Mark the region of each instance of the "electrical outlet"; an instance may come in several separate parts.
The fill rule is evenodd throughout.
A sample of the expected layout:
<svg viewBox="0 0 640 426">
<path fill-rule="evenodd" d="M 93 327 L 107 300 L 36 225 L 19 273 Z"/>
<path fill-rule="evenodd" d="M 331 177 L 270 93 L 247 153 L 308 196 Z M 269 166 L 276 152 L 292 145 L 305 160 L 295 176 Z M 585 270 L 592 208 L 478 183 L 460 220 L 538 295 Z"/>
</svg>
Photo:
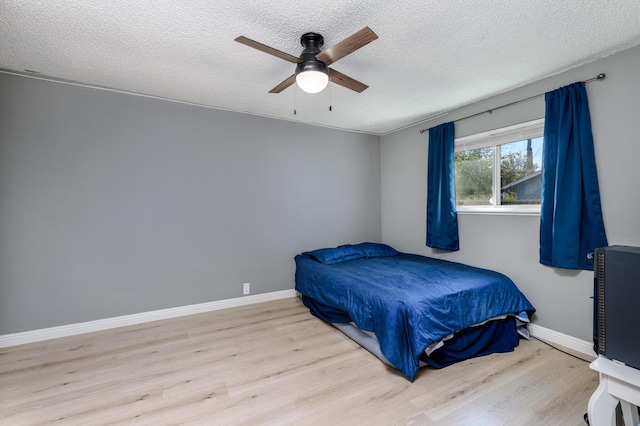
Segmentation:
<svg viewBox="0 0 640 426">
<path fill-rule="evenodd" d="M 243 294 L 246 295 L 250 294 L 250 283 L 244 283 L 243 286 Z"/>
</svg>

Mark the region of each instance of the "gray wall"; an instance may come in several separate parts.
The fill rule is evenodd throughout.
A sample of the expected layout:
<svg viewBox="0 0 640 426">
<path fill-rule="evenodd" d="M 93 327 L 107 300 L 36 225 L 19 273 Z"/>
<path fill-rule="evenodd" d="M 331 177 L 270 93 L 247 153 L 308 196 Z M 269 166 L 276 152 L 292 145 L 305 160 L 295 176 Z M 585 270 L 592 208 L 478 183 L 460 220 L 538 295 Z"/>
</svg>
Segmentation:
<svg viewBox="0 0 640 426">
<path fill-rule="evenodd" d="M 510 276 L 538 309 L 534 323 L 588 341 L 592 338 L 592 273 L 561 270 L 540 265 L 538 261 L 539 239 L 539 216 L 508 216 L 459 214 L 460 251 L 455 253 L 435 251 L 425 246 L 426 167 L 428 135 L 419 133 L 419 129 L 426 128 L 555 89 L 568 84 L 594 77 L 601 72 L 606 73 L 607 79 L 587 85 L 605 225 L 610 244 L 640 245 L 640 46 L 481 102 L 451 112 L 447 116 L 382 137 L 382 239 L 400 250 L 434 256 L 498 270 Z M 544 117 L 544 97 L 533 100 L 456 123 L 456 136 L 463 136 Z"/>
<path fill-rule="evenodd" d="M 590 104 L 605 223 L 611 244 L 640 245 L 640 170 L 640 81 L 640 46 L 593 63 L 455 111 L 442 118 L 381 137 L 345 132 L 0 73 L 0 335 L 22 331 L 241 296 L 242 282 L 251 282 L 253 294 L 293 288 L 293 256 L 302 250 L 364 240 L 382 240 L 403 251 L 435 256 L 498 270 L 512 277 L 538 309 L 534 323 L 586 340 L 591 340 L 591 273 L 552 269 L 538 264 L 538 216 L 459 215 L 461 250 L 456 253 L 435 252 L 425 246 L 425 224 L 427 135 L 418 130 L 544 92 L 606 72 L 607 79 L 587 85 Z M 456 135 L 463 136 L 544 116 L 544 99 L 538 99 L 456 123 Z"/>
<path fill-rule="evenodd" d="M 7 74 L 0 74 L 0 334 L 10 333 L 242 296 L 242 283 L 251 282 L 252 294 L 293 289 L 294 255 L 304 250 L 381 238 L 380 137 L 323 128 Z"/>
</svg>

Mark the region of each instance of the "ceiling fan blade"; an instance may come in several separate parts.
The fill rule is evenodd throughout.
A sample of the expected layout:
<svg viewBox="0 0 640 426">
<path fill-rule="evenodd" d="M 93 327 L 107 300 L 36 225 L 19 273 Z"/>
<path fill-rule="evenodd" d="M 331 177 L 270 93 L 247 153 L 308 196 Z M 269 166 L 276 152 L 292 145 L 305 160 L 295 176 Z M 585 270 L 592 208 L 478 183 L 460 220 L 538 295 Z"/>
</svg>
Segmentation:
<svg viewBox="0 0 640 426">
<path fill-rule="evenodd" d="M 331 82 L 335 83 L 342 86 L 346 88 L 360 93 L 367 89 L 369 86 L 354 79 L 342 73 L 330 68 L 330 78 Z"/>
<path fill-rule="evenodd" d="M 272 89 L 269 93 L 279 93 L 281 92 L 295 83 L 295 74 L 289 77 Z"/>
<path fill-rule="evenodd" d="M 316 55 L 317 59 L 323 62 L 327 65 L 330 65 L 340 59 L 371 42 L 379 37 L 368 27 L 365 27 L 333 46 L 323 51 Z"/>
<path fill-rule="evenodd" d="M 272 55 L 285 60 L 296 64 L 302 62 L 299 58 L 263 44 L 250 39 L 243 36 L 240 36 L 235 39 L 235 41 L 256 49 L 268 54 Z"/>
</svg>

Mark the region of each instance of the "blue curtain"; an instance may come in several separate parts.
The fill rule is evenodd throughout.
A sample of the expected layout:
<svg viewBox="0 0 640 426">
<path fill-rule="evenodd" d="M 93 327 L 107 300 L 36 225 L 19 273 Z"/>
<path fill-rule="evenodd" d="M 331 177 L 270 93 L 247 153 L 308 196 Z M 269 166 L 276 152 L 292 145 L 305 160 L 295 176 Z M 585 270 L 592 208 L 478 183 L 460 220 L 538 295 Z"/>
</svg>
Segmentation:
<svg viewBox="0 0 640 426">
<path fill-rule="evenodd" d="M 587 96 L 584 83 L 579 82 L 545 94 L 546 105 L 543 150 L 540 231 L 540 264 L 569 269 L 594 270 L 586 256 L 596 248 L 608 245 L 602 215 Z"/>
<path fill-rule="evenodd" d="M 429 130 L 428 161 L 427 204 L 426 245 L 435 248 L 449 250 L 459 250 L 458 228 L 455 198 L 454 144 L 454 122 L 449 122 L 430 129 Z"/>
</svg>

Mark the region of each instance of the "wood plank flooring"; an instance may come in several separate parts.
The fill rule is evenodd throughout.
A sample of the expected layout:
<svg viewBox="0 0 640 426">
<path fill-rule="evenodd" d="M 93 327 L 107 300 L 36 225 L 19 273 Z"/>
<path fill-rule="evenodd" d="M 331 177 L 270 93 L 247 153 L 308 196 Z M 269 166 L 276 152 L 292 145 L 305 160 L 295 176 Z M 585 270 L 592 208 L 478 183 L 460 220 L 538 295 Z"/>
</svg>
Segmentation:
<svg viewBox="0 0 640 426">
<path fill-rule="evenodd" d="M 0 425 L 167 425 L 182 424 L 205 425 L 448 425 L 548 425 L 582 425 L 589 397 L 598 385 L 598 375 L 584 362 L 560 352 L 538 341 L 523 341 L 514 352 L 477 358 L 439 370 L 424 367 L 412 383 L 332 327 L 311 316 L 298 297 L 15 347 L 0 350 Z"/>
</svg>

